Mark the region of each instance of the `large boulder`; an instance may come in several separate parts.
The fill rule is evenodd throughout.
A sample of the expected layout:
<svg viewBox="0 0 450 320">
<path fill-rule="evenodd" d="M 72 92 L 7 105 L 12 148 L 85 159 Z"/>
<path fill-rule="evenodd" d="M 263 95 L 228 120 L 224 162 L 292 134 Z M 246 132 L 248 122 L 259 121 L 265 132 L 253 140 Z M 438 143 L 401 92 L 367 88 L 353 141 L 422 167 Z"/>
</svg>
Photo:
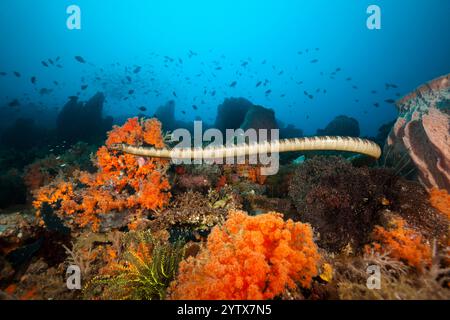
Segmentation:
<svg viewBox="0 0 450 320">
<path fill-rule="evenodd" d="M 166 131 L 172 131 L 176 129 L 177 129 L 176 121 L 175 116 L 175 101 L 171 100 L 165 104 L 159 107 L 156 111 L 154 116 L 161 122 L 163 130 Z"/>
<path fill-rule="evenodd" d="M 249 110 L 254 104 L 243 98 L 227 98 L 222 104 L 218 106 L 217 114 L 215 123 L 214 127 L 225 133 L 226 129 L 236 129 L 240 128 L 245 119 L 246 115 Z"/>
<path fill-rule="evenodd" d="M 450 192 L 450 80 L 450 74 L 436 79 L 420 87 L 397 102 L 397 106 L 399 110 L 399 116 L 387 139 L 385 153 L 390 155 L 389 158 L 409 157 L 418 169 L 418 179 L 428 190 L 434 188 L 445 189 Z"/>
<path fill-rule="evenodd" d="M 356 119 L 344 115 L 340 115 L 334 119 L 327 125 L 325 129 L 317 129 L 317 136 L 342 136 L 359 137 L 360 133 L 359 123 Z"/>
<path fill-rule="evenodd" d="M 64 140 L 70 143 L 74 143 L 81 141 L 93 143 L 104 139 L 107 131 L 111 129 L 113 121 L 111 117 L 102 118 L 104 100 L 106 99 L 102 93 L 98 93 L 85 103 L 78 101 L 78 97 L 74 96 L 69 99 L 69 100 L 59 113 L 57 119 L 57 135 L 60 140 Z"/>
<path fill-rule="evenodd" d="M 270 129 L 278 129 L 278 125 L 275 116 L 275 112 L 271 109 L 266 108 L 259 106 L 254 105 L 249 108 L 246 114 L 244 120 L 241 125 L 241 129 L 245 131 L 249 129 L 255 129 L 259 138 L 259 130 L 262 129 L 268 130 L 266 138 L 270 139 L 271 135 Z"/>
</svg>

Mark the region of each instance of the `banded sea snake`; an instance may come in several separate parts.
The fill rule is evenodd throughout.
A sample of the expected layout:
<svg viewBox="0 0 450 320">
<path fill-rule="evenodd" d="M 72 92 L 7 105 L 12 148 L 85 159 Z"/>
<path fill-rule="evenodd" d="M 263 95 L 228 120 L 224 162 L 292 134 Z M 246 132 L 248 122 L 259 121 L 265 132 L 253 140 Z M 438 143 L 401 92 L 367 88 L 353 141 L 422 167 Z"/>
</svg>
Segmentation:
<svg viewBox="0 0 450 320">
<path fill-rule="evenodd" d="M 158 149 L 151 147 L 139 147 L 123 144 L 117 144 L 110 147 L 110 149 L 120 151 L 137 156 L 176 159 L 218 159 L 230 157 L 240 157 L 252 155 L 298 151 L 347 151 L 366 155 L 374 158 L 379 159 L 381 155 L 381 148 L 375 143 L 369 140 L 360 138 L 336 136 L 319 136 L 315 137 L 308 137 L 289 139 L 284 139 L 267 142 L 251 144 L 239 144 L 227 146 L 220 146 L 200 148 L 179 148 L 167 149 L 169 148 Z"/>
</svg>

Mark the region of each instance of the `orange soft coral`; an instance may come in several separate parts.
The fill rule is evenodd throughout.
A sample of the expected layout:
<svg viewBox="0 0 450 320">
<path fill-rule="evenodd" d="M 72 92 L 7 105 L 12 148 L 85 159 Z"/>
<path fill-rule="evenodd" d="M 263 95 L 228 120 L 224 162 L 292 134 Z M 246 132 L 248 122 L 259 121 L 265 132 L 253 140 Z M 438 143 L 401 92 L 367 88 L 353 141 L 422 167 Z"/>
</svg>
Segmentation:
<svg viewBox="0 0 450 320">
<path fill-rule="evenodd" d="M 134 118 L 129 120 L 121 127 L 115 127 L 109 132 L 105 147 L 101 147 L 97 152 L 96 162 L 98 169 L 97 173 L 75 172 L 68 182 L 60 179 L 36 191 L 34 205 L 39 210 L 44 202 L 55 206 L 56 211 L 62 216 L 72 215 L 76 223 L 81 227 L 90 225 L 94 231 L 98 231 L 100 227 L 100 215 L 130 209 L 134 216 L 129 221 L 133 224 L 133 219 L 137 219 L 147 210 L 158 210 L 168 203 L 170 196 L 169 190 L 170 186 L 165 174 L 168 162 L 160 159 L 145 159 L 107 149 L 111 145 L 119 143 L 125 143 L 138 146 L 149 145 L 159 148 L 164 146 L 163 138 L 161 132 L 161 125 L 156 119 L 140 120 Z"/>
<path fill-rule="evenodd" d="M 380 226 L 376 226 L 373 235 L 375 242 L 370 246 L 366 246 L 366 251 L 373 251 L 381 253 L 387 253 L 393 258 L 401 261 L 408 265 L 413 267 L 420 271 L 425 266 L 429 266 L 432 261 L 432 251 L 429 245 L 425 243 L 421 235 L 417 232 L 409 228 L 404 220 L 400 218 L 394 218 L 392 221 L 392 227 L 389 231 Z"/>
<path fill-rule="evenodd" d="M 450 194 L 445 190 L 436 189 L 436 188 L 431 190 L 430 195 L 430 199 L 431 205 L 447 216 L 448 219 L 450 219 Z"/>
<path fill-rule="evenodd" d="M 291 220 L 284 221 L 281 214 L 271 213 L 255 216 L 248 216 L 245 212 L 235 211 L 229 213 L 229 218 L 222 227 L 215 227 L 208 238 L 207 245 L 195 258 L 191 257 L 181 263 L 179 275 L 176 281 L 172 285 L 172 299 L 269 299 L 281 294 L 288 287 L 294 287 L 297 281 L 302 287 L 309 287 L 313 277 L 317 275 L 318 271 L 317 265 L 320 258 L 316 246 L 313 241 L 313 235 L 311 227 L 307 224 L 295 223 Z"/>
</svg>

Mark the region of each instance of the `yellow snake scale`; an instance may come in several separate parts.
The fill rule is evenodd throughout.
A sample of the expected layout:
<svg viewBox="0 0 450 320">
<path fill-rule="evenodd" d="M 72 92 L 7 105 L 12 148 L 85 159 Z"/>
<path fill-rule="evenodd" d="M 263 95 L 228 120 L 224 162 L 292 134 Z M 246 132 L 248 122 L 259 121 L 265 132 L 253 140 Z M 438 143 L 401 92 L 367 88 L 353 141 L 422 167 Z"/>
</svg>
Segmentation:
<svg viewBox="0 0 450 320">
<path fill-rule="evenodd" d="M 269 142 L 256 143 L 252 144 L 239 144 L 227 146 L 219 146 L 200 148 L 179 148 L 167 149 L 169 148 L 158 149 L 151 147 L 138 147 L 122 144 L 118 144 L 111 147 L 111 149 L 138 156 L 177 159 L 218 159 L 230 157 L 240 157 L 252 155 L 298 151 L 344 151 L 362 154 L 378 159 L 381 157 L 381 148 L 375 143 L 369 140 L 360 138 L 336 136 L 322 136 L 318 137 L 308 137 L 277 140 Z"/>
</svg>

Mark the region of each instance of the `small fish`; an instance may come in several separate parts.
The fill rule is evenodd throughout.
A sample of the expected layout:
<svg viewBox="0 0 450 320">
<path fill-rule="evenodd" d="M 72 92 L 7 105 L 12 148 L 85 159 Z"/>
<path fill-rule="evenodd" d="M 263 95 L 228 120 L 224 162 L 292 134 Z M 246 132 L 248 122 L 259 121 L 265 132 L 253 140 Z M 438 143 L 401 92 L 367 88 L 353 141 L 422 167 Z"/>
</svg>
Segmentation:
<svg viewBox="0 0 450 320">
<path fill-rule="evenodd" d="M 86 90 L 88 87 L 88 85 L 82 85 L 81 88 L 81 90 Z"/>
<path fill-rule="evenodd" d="M 314 63 L 313 64 L 318 62 L 320 60 L 316 59 L 314 59 L 310 61 L 310 63 Z"/>
<path fill-rule="evenodd" d="M 247 60 L 246 62 L 245 60 L 241 65 L 242 67 L 246 67 L 248 64 Z"/>
<path fill-rule="evenodd" d="M 380 106 L 379 103 L 374 103 L 373 105 L 377 108 Z"/>
<path fill-rule="evenodd" d="M 143 112 L 147 111 L 147 108 L 144 106 L 142 106 L 138 109 Z"/>
<path fill-rule="evenodd" d="M 282 75 L 284 72 L 282 69 L 278 74 L 278 75 Z"/>
<path fill-rule="evenodd" d="M 186 115 L 186 111 L 183 110 L 182 112 L 181 110 L 182 114 Z"/>
<path fill-rule="evenodd" d="M 309 100 L 310 99 L 314 99 L 314 96 L 312 95 L 308 95 Z"/>
<path fill-rule="evenodd" d="M 49 67 L 48 63 L 45 61 L 41 61 L 42 65 L 46 67 Z"/>
<path fill-rule="evenodd" d="M 232 87 L 236 87 L 237 83 L 237 81 L 234 81 L 228 86 Z"/>
<path fill-rule="evenodd" d="M 83 57 L 79 56 L 75 56 L 75 60 L 77 60 L 79 62 L 84 64 L 85 63 L 86 63 L 85 59 Z"/>
<path fill-rule="evenodd" d="M 48 59 L 48 62 L 52 65 L 54 65 L 54 61 L 52 59 Z"/>
<path fill-rule="evenodd" d="M 270 95 L 268 94 L 272 93 L 272 90 L 268 89 L 270 90 L 266 90 L 265 93 L 265 95 Z"/>
<path fill-rule="evenodd" d="M 395 102 L 395 100 L 391 99 L 386 99 L 385 102 L 390 104 L 394 104 Z"/>
<path fill-rule="evenodd" d="M 350 77 L 346 78 L 346 81 L 351 81 L 352 79 L 353 78 Z"/>
<path fill-rule="evenodd" d="M 196 105 L 192 105 L 192 107 L 194 110 L 198 110 L 198 107 Z"/>
<path fill-rule="evenodd" d="M 215 96 L 216 94 L 216 90 L 214 90 L 211 92 L 211 96 Z"/>
<path fill-rule="evenodd" d="M 356 90 L 359 88 L 355 85 L 353 85 L 352 88 Z"/>
<path fill-rule="evenodd" d="M 39 93 L 41 94 L 39 95 L 43 95 L 50 94 L 53 90 L 45 88 L 42 88 Z"/>
<path fill-rule="evenodd" d="M 57 86 L 59 85 L 59 82 L 57 81 L 53 81 L 54 85 Z"/>
<path fill-rule="evenodd" d="M 67 164 L 61 164 L 60 167 L 63 168 L 67 166 Z"/>
<path fill-rule="evenodd" d="M 57 64 L 56 67 L 61 69 L 64 67 L 60 64 Z"/>
<path fill-rule="evenodd" d="M 5 72 L 0 72 L 0 76 L 5 76 L 8 74 Z"/>
<path fill-rule="evenodd" d="M 130 89 L 128 92 L 129 95 L 132 95 L 135 91 L 136 90 Z"/>
<path fill-rule="evenodd" d="M 60 60 L 60 56 L 56 57 L 55 61 L 58 62 Z"/>
<path fill-rule="evenodd" d="M 222 67 L 218 66 L 220 67 L 216 67 L 215 70 L 222 70 Z"/>
<path fill-rule="evenodd" d="M 174 97 L 177 97 L 177 95 L 175 91 L 173 91 L 172 94 Z"/>
<path fill-rule="evenodd" d="M 260 82 L 257 82 L 256 87 L 259 87 L 262 83 L 262 81 L 258 81 Z"/>
<path fill-rule="evenodd" d="M 132 78 L 130 76 L 126 76 L 126 79 L 129 81 L 127 82 L 132 82 Z"/>
<path fill-rule="evenodd" d="M 15 99 L 9 103 L 8 106 L 11 107 L 16 107 L 20 106 L 20 103 L 18 99 Z"/>
<path fill-rule="evenodd" d="M 372 90 L 371 93 L 373 94 L 377 94 L 377 91 L 376 90 Z"/>
<path fill-rule="evenodd" d="M 36 78 L 34 75 L 33 78 L 32 76 L 30 80 L 32 84 L 36 84 L 37 79 Z"/>
<path fill-rule="evenodd" d="M 15 71 L 13 72 L 16 77 L 20 78 L 21 76 L 21 74 L 19 72 Z"/>
<path fill-rule="evenodd" d="M 142 68 L 139 66 L 137 66 L 133 71 L 133 73 L 137 74 L 138 73 L 140 72 Z"/>
</svg>

